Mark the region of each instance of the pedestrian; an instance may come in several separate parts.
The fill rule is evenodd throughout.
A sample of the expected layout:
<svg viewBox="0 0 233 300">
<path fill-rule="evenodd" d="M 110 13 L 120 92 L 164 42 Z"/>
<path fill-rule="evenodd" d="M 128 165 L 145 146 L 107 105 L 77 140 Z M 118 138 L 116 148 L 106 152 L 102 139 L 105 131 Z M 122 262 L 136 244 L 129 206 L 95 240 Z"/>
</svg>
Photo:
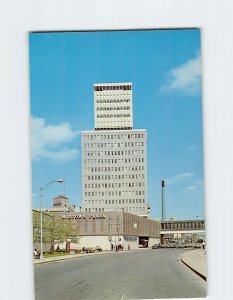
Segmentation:
<svg viewBox="0 0 233 300">
<path fill-rule="evenodd" d="M 205 241 L 203 241 L 202 244 L 203 250 L 205 250 Z"/>
<path fill-rule="evenodd" d="M 34 258 L 37 259 L 40 257 L 40 253 L 36 250 L 38 249 L 34 249 L 33 254 Z"/>
<path fill-rule="evenodd" d="M 130 244 L 128 244 L 128 250 L 130 250 Z"/>
<path fill-rule="evenodd" d="M 113 252 L 113 243 L 111 243 L 111 249 Z"/>
</svg>

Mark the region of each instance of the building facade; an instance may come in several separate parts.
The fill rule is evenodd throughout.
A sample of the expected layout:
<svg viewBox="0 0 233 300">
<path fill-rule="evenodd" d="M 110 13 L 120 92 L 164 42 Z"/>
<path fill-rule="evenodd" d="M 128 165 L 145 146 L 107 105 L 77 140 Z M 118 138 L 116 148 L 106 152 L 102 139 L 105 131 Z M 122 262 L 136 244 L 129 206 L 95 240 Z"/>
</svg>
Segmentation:
<svg viewBox="0 0 233 300">
<path fill-rule="evenodd" d="M 160 224 L 159 222 L 121 211 L 121 212 L 88 213 L 61 212 L 59 213 L 63 219 L 75 220 L 79 235 L 78 243 L 72 243 L 70 248 L 91 247 L 101 246 L 102 249 L 106 250 L 110 250 L 112 245 L 117 245 L 121 244 L 124 248 L 130 245 L 130 249 L 137 249 L 140 247 L 149 247 L 160 242 Z"/>
<path fill-rule="evenodd" d="M 160 232 L 161 238 L 161 244 L 165 244 L 171 242 L 169 241 L 185 242 L 190 244 L 194 244 L 199 240 L 197 239 L 201 239 L 205 240 L 205 220 L 171 220 L 167 221 L 162 221 L 161 224 L 161 228 Z"/>
<path fill-rule="evenodd" d="M 78 206 L 74 205 L 69 202 L 69 198 L 63 195 L 59 195 L 53 198 L 53 206 L 49 208 L 42 208 L 42 211 L 47 212 L 81 212 L 82 210 L 82 208 Z M 40 209 L 38 208 L 34 210 L 36 211 L 40 211 Z"/>
<path fill-rule="evenodd" d="M 132 83 L 106 83 L 104 84 L 94 84 L 94 91 L 95 121 L 95 131 L 82 131 L 82 189 L 83 211 L 90 212 L 123 211 L 146 217 L 148 216 L 147 185 L 147 157 L 146 153 L 147 137 L 146 129 L 133 129 L 132 92 Z"/>
<path fill-rule="evenodd" d="M 94 84 L 94 112 L 95 126 L 95 130 L 118 129 L 133 129 L 133 121 L 132 98 L 132 83 L 102 83 L 100 84 Z"/>
</svg>

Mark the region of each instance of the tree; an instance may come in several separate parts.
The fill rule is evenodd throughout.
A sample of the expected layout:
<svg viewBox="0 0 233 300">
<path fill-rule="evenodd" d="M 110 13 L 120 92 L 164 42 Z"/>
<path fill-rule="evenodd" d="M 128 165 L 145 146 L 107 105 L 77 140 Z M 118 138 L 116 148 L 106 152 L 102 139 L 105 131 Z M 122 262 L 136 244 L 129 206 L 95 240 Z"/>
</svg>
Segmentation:
<svg viewBox="0 0 233 300">
<path fill-rule="evenodd" d="M 75 220 L 69 219 L 62 219 L 58 213 L 54 212 L 43 212 L 42 224 L 43 230 L 43 243 L 50 243 L 50 248 L 52 253 L 54 250 L 54 245 L 56 241 L 60 243 L 65 242 L 70 239 L 74 242 L 78 242 L 79 238 L 77 237 L 78 231 Z M 40 211 L 33 211 L 33 242 L 40 242 L 41 237 L 40 234 Z"/>
<path fill-rule="evenodd" d="M 38 211 L 33 211 L 33 240 L 34 244 L 36 242 L 40 242 L 40 212 Z"/>
</svg>

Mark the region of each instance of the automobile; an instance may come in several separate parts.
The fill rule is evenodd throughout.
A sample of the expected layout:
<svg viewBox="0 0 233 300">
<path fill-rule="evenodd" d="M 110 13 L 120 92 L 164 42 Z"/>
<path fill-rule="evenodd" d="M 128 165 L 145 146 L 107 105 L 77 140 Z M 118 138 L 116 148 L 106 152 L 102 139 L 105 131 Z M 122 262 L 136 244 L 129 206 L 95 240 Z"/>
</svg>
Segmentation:
<svg viewBox="0 0 233 300">
<path fill-rule="evenodd" d="M 172 243 L 174 242 L 168 244 L 168 248 L 176 248 L 177 247 L 177 243 Z"/>
<path fill-rule="evenodd" d="M 154 244 L 153 246 L 152 244 L 152 249 L 158 249 L 159 247 L 159 245 L 158 244 Z"/>
</svg>

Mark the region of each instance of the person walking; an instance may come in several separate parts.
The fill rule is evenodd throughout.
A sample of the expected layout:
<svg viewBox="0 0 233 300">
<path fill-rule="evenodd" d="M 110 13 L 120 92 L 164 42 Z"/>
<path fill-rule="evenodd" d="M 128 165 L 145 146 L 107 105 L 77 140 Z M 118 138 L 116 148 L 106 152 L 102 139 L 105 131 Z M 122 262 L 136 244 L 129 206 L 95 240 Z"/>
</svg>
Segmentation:
<svg viewBox="0 0 233 300">
<path fill-rule="evenodd" d="M 205 250 L 205 240 L 204 242 L 203 240 L 202 245 L 203 250 Z"/>
</svg>

